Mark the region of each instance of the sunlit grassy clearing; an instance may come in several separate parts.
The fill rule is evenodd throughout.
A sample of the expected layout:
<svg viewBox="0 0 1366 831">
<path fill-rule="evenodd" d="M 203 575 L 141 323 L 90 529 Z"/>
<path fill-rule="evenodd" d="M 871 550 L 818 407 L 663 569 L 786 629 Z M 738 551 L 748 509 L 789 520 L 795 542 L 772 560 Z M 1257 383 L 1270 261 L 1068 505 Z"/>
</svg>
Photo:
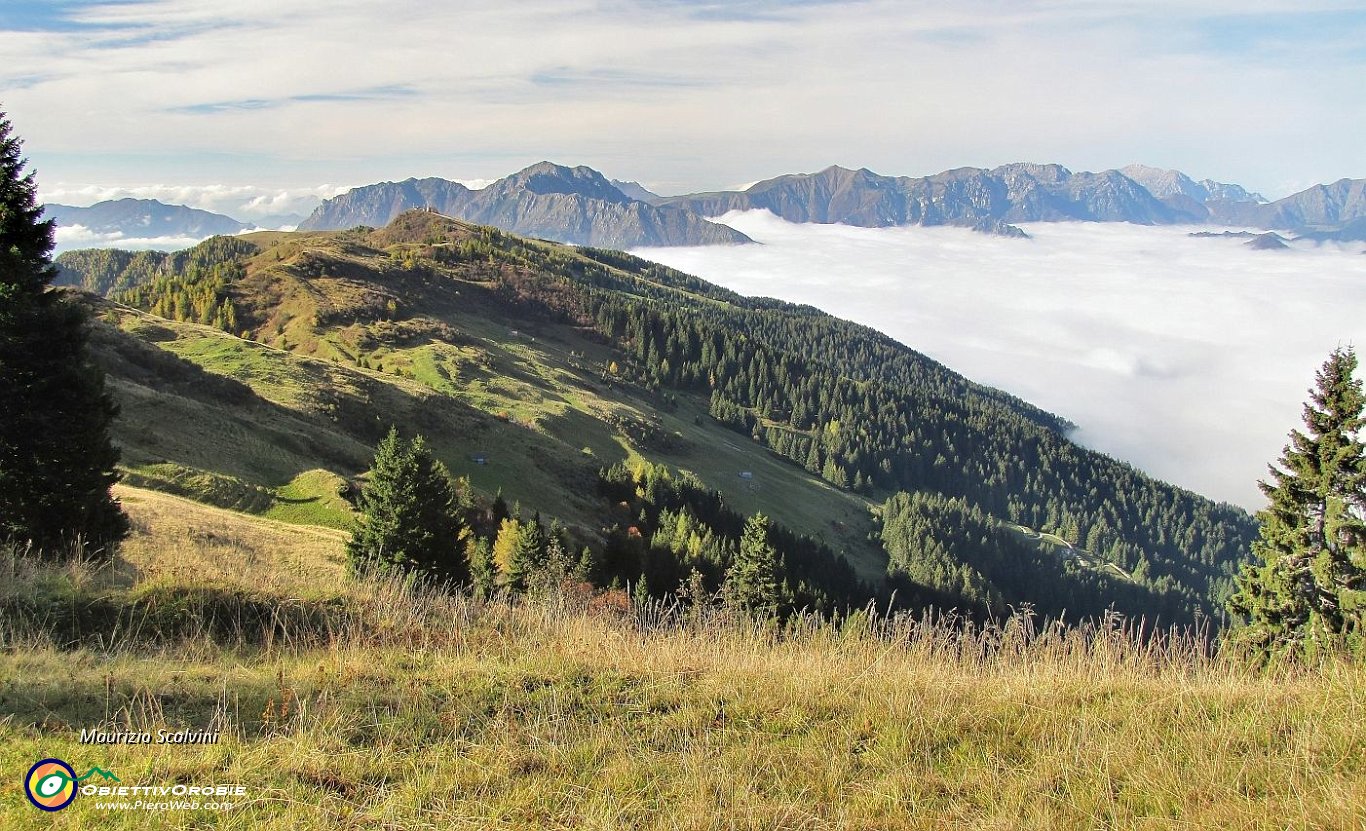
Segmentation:
<svg viewBox="0 0 1366 831">
<path fill-rule="evenodd" d="M 169 497 L 128 490 L 123 496 L 139 528 L 114 569 L 47 571 L 44 578 L 70 585 L 73 597 L 131 597 L 157 586 L 170 592 L 208 579 L 273 600 L 285 621 L 225 640 L 206 629 L 160 645 L 131 639 L 66 649 L 12 615 L 0 625 L 0 765 L 17 773 L 0 784 L 0 827 L 27 827 L 33 819 L 18 787 L 19 773 L 47 754 L 109 768 L 130 782 L 231 781 L 247 784 L 253 796 L 246 806 L 227 813 L 103 816 L 83 796 L 59 818 L 74 827 L 370 828 L 1359 828 L 1366 813 L 1366 668 L 1341 664 L 1263 673 L 1185 643 L 1143 648 L 1120 631 L 1033 634 L 1018 624 L 965 637 L 948 625 L 854 621 L 841 625 L 807 622 L 781 631 L 716 614 L 675 618 L 558 593 L 519 606 L 479 602 L 343 578 L 339 536 L 218 511 Z M 211 748 L 88 747 L 75 743 L 75 730 L 101 724 L 139 729 L 217 725 L 225 740 Z M 37 578 L 31 565 L 11 562 L 17 587 Z M 335 610 L 315 619 L 282 613 L 301 606 Z"/>
</svg>

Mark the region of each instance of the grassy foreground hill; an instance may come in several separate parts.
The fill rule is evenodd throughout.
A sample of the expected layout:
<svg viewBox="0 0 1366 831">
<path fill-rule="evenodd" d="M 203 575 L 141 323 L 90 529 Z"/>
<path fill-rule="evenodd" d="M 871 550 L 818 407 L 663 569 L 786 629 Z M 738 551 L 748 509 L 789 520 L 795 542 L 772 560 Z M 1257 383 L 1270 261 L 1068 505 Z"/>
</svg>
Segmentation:
<svg viewBox="0 0 1366 831">
<path fill-rule="evenodd" d="M 968 633 L 916 619 L 794 620 L 779 630 L 705 610 L 684 614 L 590 596 L 569 585 L 513 605 L 344 579 L 340 533 L 226 511 L 161 493 L 120 486 L 136 530 L 117 561 L 107 567 L 45 565 L 4 551 L 0 559 L 0 768 L 17 773 L 48 756 L 114 774 L 124 786 L 243 785 L 231 809 L 115 809 L 91 795 L 50 816 L 26 804 L 18 774 L 0 781 L 0 828 L 450 829 L 1187 829 L 1358 829 L 1366 818 L 1366 666 L 1341 663 L 1255 671 L 1188 641 L 1139 643 L 1114 628 L 1034 631 L 1024 622 Z M 215 745 L 90 745 L 77 741 L 81 728 L 135 731 L 213 729 L 222 737 Z"/>
<path fill-rule="evenodd" d="M 73 251 L 59 259 L 66 281 L 108 294 L 91 300 L 99 325 L 93 341 L 124 409 L 116 433 L 132 482 L 247 511 L 345 527 L 349 508 L 339 497 L 366 467 L 373 447 L 391 424 L 426 436 L 439 457 L 484 500 L 494 494 L 567 525 L 580 543 L 604 552 L 603 581 L 640 582 L 662 597 L 695 567 L 716 588 L 737 517 L 763 512 L 797 536 L 783 537 L 786 575 L 795 606 L 861 606 L 869 597 L 993 614 L 1027 602 L 1050 616 L 1097 616 L 1109 608 L 1171 623 L 1214 613 L 1253 531 L 1247 514 L 1210 502 L 1066 440 L 1066 422 L 996 390 L 981 387 L 878 333 L 803 307 L 739 295 L 626 254 L 528 240 L 423 212 L 409 212 L 382 230 L 245 234 L 167 256 Z M 893 526 L 882 505 L 898 494 Z"/>
</svg>

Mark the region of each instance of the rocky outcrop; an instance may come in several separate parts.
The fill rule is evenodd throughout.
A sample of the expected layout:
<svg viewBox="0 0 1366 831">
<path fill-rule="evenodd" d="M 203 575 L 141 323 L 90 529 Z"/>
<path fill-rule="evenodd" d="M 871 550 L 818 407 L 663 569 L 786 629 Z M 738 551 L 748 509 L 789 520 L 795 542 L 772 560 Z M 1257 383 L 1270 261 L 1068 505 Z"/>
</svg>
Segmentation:
<svg viewBox="0 0 1366 831">
<path fill-rule="evenodd" d="M 1284 237 L 1274 232 L 1267 232 L 1267 233 L 1255 235 L 1243 244 L 1247 247 L 1256 250 L 1261 250 L 1265 251 L 1274 250 L 1285 250 L 1289 248 L 1287 242 Z"/>
</svg>

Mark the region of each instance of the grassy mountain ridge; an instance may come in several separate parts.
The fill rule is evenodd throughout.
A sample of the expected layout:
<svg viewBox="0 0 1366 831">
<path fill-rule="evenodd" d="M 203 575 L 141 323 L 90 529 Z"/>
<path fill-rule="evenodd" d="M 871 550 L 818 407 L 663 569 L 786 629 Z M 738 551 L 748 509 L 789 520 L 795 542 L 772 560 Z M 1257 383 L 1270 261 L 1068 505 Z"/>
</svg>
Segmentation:
<svg viewBox="0 0 1366 831">
<path fill-rule="evenodd" d="M 495 490 L 593 534 L 614 522 L 594 488 L 597 470 L 618 463 L 651 463 L 690 472 L 742 514 L 762 510 L 784 525 L 823 542 L 873 586 L 886 577 L 887 552 L 868 511 L 897 490 L 959 497 L 1000 522 L 1045 530 L 1146 582 L 1127 610 L 1177 619 L 1208 610 L 1252 530 L 1245 513 L 1201 499 L 1066 441 L 1063 422 L 1008 395 L 976 385 L 884 336 L 807 308 L 739 295 L 627 255 L 526 240 L 424 212 L 412 212 L 382 230 L 248 234 L 210 263 L 113 292 L 114 297 L 180 321 L 97 300 L 105 327 L 98 342 L 126 407 L 119 437 L 131 467 L 172 464 L 235 476 L 250 484 L 277 489 L 316 467 L 350 478 L 364 468 L 372 445 L 389 423 L 427 435 L 442 459 L 486 494 Z M 969 605 L 986 604 L 963 586 L 912 586 Z M 224 381 L 190 392 L 176 386 L 195 366 Z M 992 582 L 1010 587 L 1023 566 L 1011 559 Z M 1058 579 L 1088 582 L 1076 559 Z M 665 506 L 636 505 L 652 524 Z"/>
<path fill-rule="evenodd" d="M 374 444 L 392 421 L 408 432 L 423 432 L 457 475 L 467 476 L 486 494 L 496 491 L 595 535 L 603 523 L 604 504 L 594 494 L 597 469 L 615 462 L 647 459 L 694 471 L 727 493 L 727 502 L 746 512 L 764 510 L 803 534 L 822 535 L 875 583 L 885 568 L 869 541 L 868 501 L 791 470 L 752 443 L 738 440 L 705 417 L 705 404 L 685 400 L 670 412 L 654 412 L 660 396 L 620 380 L 602 381 L 599 345 L 577 328 L 510 317 L 488 280 L 433 287 L 430 276 L 408 271 L 403 256 L 380 258 L 386 270 L 365 271 L 366 254 L 354 235 L 327 234 L 323 246 L 313 246 L 304 235 L 253 236 L 266 244 L 245 260 L 243 275 L 230 292 L 255 341 L 193 323 L 168 320 L 98 299 L 95 344 L 125 410 L 116 428 L 126 464 L 146 483 L 185 493 L 171 478 L 189 471 L 223 473 L 250 486 L 276 490 L 316 466 L 352 477 L 365 469 Z M 459 328 L 435 317 L 403 315 L 425 289 L 425 309 L 457 319 Z M 392 243 L 396 230 L 366 236 L 377 243 Z M 705 445 L 720 448 L 699 458 L 694 450 Z M 488 465 L 476 464 L 475 454 L 488 454 Z"/>
</svg>

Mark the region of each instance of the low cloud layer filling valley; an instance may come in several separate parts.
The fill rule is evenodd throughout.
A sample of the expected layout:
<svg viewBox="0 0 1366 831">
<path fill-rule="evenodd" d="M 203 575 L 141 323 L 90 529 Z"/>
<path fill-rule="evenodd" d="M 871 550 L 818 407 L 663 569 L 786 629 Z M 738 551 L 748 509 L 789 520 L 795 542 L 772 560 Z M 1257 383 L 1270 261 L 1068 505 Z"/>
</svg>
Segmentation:
<svg viewBox="0 0 1366 831">
<path fill-rule="evenodd" d="M 1087 223 L 1026 224 L 1031 240 L 995 238 L 956 228 L 861 228 L 787 223 L 762 210 L 719 218 L 763 244 L 733 247 L 645 249 L 637 253 L 741 292 L 814 305 L 834 314 L 873 326 L 975 380 L 1004 389 L 1079 424 L 1075 439 L 1205 495 L 1256 509 L 1265 504 L 1256 486 L 1300 419 L 1301 407 L 1318 366 L 1336 345 L 1352 343 L 1366 349 L 1366 261 L 1361 245 L 1297 245 L 1290 251 L 1252 251 L 1238 239 L 1191 238 L 1191 228 Z"/>
</svg>

